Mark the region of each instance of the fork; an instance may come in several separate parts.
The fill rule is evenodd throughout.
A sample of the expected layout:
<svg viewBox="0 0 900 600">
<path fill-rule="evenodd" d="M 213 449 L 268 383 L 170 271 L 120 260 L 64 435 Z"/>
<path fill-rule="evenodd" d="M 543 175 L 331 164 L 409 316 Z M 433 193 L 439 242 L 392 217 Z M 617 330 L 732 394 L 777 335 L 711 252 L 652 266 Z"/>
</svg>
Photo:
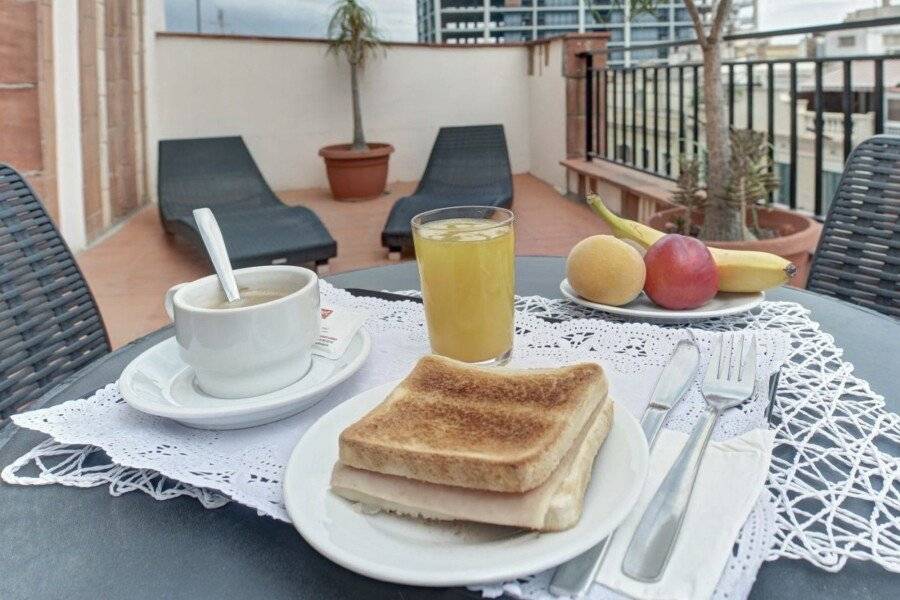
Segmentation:
<svg viewBox="0 0 900 600">
<path fill-rule="evenodd" d="M 727 334 L 716 340 L 702 386 L 702 392 L 707 404 L 707 411 L 693 430 L 685 445 L 643 514 L 626 552 L 622 567 L 623 574 L 640 581 L 655 582 L 661 578 L 678 537 L 705 449 L 717 420 L 722 411 L 740 405 L 754 394 L 757 346 L 755 335 Z"/>
</svg>

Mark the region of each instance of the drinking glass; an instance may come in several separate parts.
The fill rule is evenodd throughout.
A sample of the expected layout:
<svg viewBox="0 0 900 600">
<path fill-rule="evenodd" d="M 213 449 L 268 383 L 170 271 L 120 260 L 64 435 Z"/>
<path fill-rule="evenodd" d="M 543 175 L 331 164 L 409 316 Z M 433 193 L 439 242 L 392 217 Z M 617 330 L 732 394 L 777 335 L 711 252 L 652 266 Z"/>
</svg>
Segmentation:
<svg viewBox="0 0 900 600">
<path fill-rule="evenodd" d="M 434 353 L 467 362 L 501 365 L 508 361 L 512 352 L 514 332 L 514 295 L 515 285 L 513 213 L 507 209 L 481 206 L 467 206 L 436 209 L 416 215 L 412 220 L 412 229 L 431 348 Z"/>
</svg>

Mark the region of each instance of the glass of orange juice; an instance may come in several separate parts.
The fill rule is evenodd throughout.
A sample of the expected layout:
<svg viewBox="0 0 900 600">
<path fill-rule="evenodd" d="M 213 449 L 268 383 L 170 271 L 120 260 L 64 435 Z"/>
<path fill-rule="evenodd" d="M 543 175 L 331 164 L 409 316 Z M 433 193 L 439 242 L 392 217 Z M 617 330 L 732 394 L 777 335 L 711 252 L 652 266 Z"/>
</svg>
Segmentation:
<svg viewBox="0 0 900 600">
<path fill-rule="evenodd" d="M 514 294 L 515 286 L 513 213 L 507 209 L 481 206 L 468 206 L 437 209 L 422 213 L 412 218 L 412 229 L 431 348 L 435 353 L 466 362 L 502 365 L 508 361 L 512 352 L 514 332 Z"/>
</svg>

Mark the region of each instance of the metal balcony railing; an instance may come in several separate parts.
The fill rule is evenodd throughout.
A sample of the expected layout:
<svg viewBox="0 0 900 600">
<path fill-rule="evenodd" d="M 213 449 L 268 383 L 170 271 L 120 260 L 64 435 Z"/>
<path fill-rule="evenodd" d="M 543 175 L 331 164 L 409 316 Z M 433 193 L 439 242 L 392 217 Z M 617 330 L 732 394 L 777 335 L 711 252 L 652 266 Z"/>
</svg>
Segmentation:
<svg viewBox="0 0 900 600">
<path fill-rule="evenodd" d="M 857 143 L 871 135 L 884 132 L 892 124 L 886 121 L 885 68 L 900 67 L 900 54 L 883 54 L 724 61 L 722 77 L 730 127 L 765 131 L 782 186 L 772 199 L 782 205 L 822 216 L 830 202 L 846 157 Z M 610 49 L 581 53 L 586 65 L 586 154 L 589 158 L 609 161 L 671 179 L 677 177 L 679 157 L 702 155 L 704 144 L 702 101 L 702 64 L 698 62 L 673 63 L 670 58 L 623 66 L 595 68 L 595 56 Z M 900 18 L 894 17 L 813 27 L 737 34 L 724 37 L 729 41 L 900 25 Z M 614 49 L 625 52 L 696 45 L 694 39 L 671 42 L 632 45 Z M 890 91 L 900 104 L 900 89 Z M 900 68 L 888 70 L 900 79 Z M 900 83 L 892 79 L 889 83 L 892 90 Z"/>
</svg>

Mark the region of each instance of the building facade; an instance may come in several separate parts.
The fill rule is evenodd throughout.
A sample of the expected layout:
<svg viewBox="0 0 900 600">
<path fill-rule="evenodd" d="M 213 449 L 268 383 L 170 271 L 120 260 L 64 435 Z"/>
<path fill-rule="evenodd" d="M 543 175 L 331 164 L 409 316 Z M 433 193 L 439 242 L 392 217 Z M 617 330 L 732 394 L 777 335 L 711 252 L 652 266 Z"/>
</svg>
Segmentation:
<svg viewBox="0 0 900 600">
<path fill-rule="evenodd" d="M 662 42 L 694 38 L 694 32 L 690 18 L 681 0 L 661 1 L 653 13 L 631 14 L 629 0 L 417 0 L 418 39 L 422 42 L 458 44 L 482 44 L 531 41 L 568 33 L 610 31 L 610 63 L 617 64 L 668 58 L 668 48 L 648 49 L 626 53 L 618 48 L 633 44 Z M 757 0 L 734 0 L 731 30 L 756 30 L 758 19 Z"/>
</svg>

